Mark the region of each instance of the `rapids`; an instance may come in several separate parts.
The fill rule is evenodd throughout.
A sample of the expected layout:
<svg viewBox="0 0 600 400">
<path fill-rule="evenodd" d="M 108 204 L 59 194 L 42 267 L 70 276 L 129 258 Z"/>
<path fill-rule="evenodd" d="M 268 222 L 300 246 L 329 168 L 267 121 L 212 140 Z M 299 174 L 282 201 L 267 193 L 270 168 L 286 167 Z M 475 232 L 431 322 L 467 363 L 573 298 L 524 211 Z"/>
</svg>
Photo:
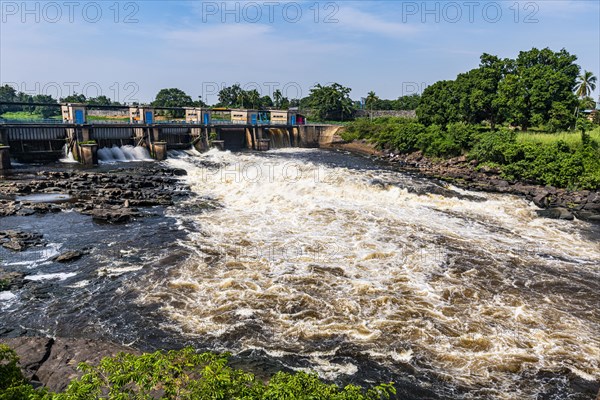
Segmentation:
<svg viewBox="0 0 600 400">
<path fill-rule="evenodd" d="M 117 146 L 102 148 L 98 149 L 98 157 L 100 162 L 105 163 L 140 161 L 153 161 L 147 149 L 143 147 L 139 146 L 123 145 L 125 146 Z"/>
<path fill-rule="evenodd" d="M 518 197 L 470 192 L 384 166 L 358 156 L 316 149 L 280 149 L 266 152 L 170 152 L 166 165 L 187 170 L 186 180 L 196 194 L 165 209 L 159 206 L 145 210 L 146 216 L 124 226 L 95 223 L 90 216 L 67 212 L 1 218 L 1 230 L 16 229 L 42 234 L 47 245 L 16 253 L 0 246 L 0 269 L 24 275 L 24 283 L 0 294 L 0 337 L 31 335 L 101 339 L 131 345 L 143 351 L 191 345 L 202 350 L 231 351 L 237 364 L 267 375 L 278 369 L 312 370 L 340 384 L 354 383 L 369 386 L 379 382 L 396 381 L 400 399 L 592 399 L 600 386 L 600 226 L 580 221 L 558 221 L 537 217 L 535 206 Z M 129 160 L 123 149 L 100 149 L 107 163 L 100 169 L 121 168 L 118 160 Z M 65 250 L 85 250 L 86 256 L 66 265 L 52 260 Z M 61 162 L 57 169 L 74 168 Z"/>
<path fill-rule="evenodd" d="M 212 341 L 217 349 L 238 352 L 254 348 L 284 361 L 299 356 L 303 361 L 288 364 L 295 369 L 312 368 L 331 380 L 363 370 L 364 359 L 398 372 L 412 371 L 419 385 L 429 385 L 418 376 L 432 376 L 441 383 L 437 395 L 458 398 L 536 399 L 540 394 L 569 396 L 569 380 L 600 380 L 600 250 L 598 228 L 583 222 L 557 221 L 536 217 L 535 206 L 519 198 L 493 194 L 471 193 L 377 166 L 366 159 L 319 150 L 282 149 L 262 154 L 212 151 L 200 157 L 182 157 L 167 161 L 171 166 L 188 170 L 187 182 L 199 196 L 191 201 L 218 204 L 212 211 L 182 216 L 174 209 L 171 216 L 194 226 L 185 244 L 195 255 L 160 279 L 153 275 L 139 299 L 139 304 L 159 304 L 169 326 L 185 337 Z"/>
</svg>

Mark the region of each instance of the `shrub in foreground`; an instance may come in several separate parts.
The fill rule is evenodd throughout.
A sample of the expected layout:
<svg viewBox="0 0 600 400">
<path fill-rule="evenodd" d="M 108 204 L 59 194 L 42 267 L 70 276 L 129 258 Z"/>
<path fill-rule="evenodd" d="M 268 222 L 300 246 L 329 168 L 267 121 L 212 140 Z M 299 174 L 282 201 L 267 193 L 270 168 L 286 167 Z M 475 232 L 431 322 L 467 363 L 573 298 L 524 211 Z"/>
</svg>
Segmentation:
<svg viewBox="0 0 600 400">
<path fill-rule="evenodd" d="M 351 384 L 341 389 L 336 385 L 323 383 L 316 375 L 302 372 L 294 374 L 280 372 L 275 374 L 267 384 L 257 380 L 253 374 L 228 367 L 228 355 L 220 355 L 209 353 L 198 354 L 191 347 L 176 351 L 148 353 L 139 356 L 121 353 L 116 356 L 103 359 L 97 367 L 83 363 L 78 367 L 85 373 L 82 377 L 73 381 L 63 393 L 51 393 L 41 390 L 35 390 L 26 383 L 17 366 L 18 359 L 13 351 L 5 346 L 0 346 L 0 400 L 41 399 L 45 400 L 110 399 L 244 399 L 251 400 L 255 399 L 274 400 L 278 399 L 361 400 L 389 399 L 395 390 L 392 384 L 383 384 L 367 390 Z"/>
</svg>

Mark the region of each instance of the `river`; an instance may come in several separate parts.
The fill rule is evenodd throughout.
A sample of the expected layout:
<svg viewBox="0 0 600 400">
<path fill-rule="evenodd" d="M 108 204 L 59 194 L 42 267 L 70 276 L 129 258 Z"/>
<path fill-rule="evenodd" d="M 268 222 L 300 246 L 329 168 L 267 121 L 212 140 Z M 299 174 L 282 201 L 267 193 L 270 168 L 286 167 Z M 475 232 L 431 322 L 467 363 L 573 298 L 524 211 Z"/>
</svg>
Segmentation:
<svg viewBox="0 0 600 400">
<path fill-rule="evenodd" d="M 204 348 L 269 359 L 294 370 L 312 370 L 336 382 L 370 384 L 392 379 L 399 384 L 401 398 L 514 399 L 587 399 L 581 389 L 600 379 L 600 228 L 591 224 L 538 218 L 535 206 L 522 199 L 504 195 L 469 192 L 414 175 L 403 173 L 355 155 L 314 149 L 282 149 L 261 153 L 209 152 L 200 156 L 174 152 L 166 164 L 187 170 L 185 180 L 197 196 L 126 229 L 101 226 L 92 235 L 99 243 L 87 265 L 88 273 L 79 272 L 51 282 L 60 289 L 39 303 L 46 316 L 38 323 L 22 315 L 37 307 L 17 292 L 2 307 L 3 319 L 60 335 L 73 329 L 144 347 L 192 344 Z M 69 215 L 72 224 L 91 224 L 84 216 Z M 20 225 L 23 217 L 9 217 L 2 224 Z M 132 238 L 127 248 L 120 240 L 126 235 Z M 51 273 L 75 273 L 62 267 Z M 65 236 L 56 231 L 58 247 Z"/>
</svg>

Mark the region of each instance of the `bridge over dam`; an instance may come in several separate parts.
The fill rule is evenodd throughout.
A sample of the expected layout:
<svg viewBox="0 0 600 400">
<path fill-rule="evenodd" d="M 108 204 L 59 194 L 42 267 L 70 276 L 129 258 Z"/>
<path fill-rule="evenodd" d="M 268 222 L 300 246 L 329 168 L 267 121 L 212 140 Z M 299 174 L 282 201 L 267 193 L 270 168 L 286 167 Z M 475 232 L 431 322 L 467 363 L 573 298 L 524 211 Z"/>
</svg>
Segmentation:
<svg viewBox="0 0 600 400">
<path fill-rule="evenodd" d="M 65 105 L 63 109 L 63 120 L 23 121 L 0 120 L 0 169 L 10 169 L 10 158 L 24 163 L 57 161 L 70 151 L 78 162 L 88 165 L 98 164 L 98 154 L 101 149 L 128 146 L 139 146 L 145 148 L 154 159 L 161 160 L 167 158 L 167 150 L 180 150 L 194 148 L 199 151 L 205 151 L 213 147 L 233 151 L 248 150 L 263 151 L 276 148 L 293 147 L 319 147 L 330 141 L 340 126 L 306 124 L 305 119 L 288 111 L 270 111 L 269 120 L 254 110 L 208 110 L 187 108 L 185 121 L 160 121 L 155 119 L 153 109 L 136 107 L 130 108 L 130 121 L 87 121 L 84 107 L 77 105 Z"/>
</svg>

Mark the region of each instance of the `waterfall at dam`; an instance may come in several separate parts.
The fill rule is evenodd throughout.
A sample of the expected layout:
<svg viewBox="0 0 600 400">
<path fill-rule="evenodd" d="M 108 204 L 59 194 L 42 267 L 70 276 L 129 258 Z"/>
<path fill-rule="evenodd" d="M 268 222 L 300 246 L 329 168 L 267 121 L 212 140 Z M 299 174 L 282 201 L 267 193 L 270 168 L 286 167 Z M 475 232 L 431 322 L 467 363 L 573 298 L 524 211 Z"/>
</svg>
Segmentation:
<svg viewBox="0 0 600 400">
<path fill-rule="evenodd" d="M 63 163 L 73 164 L 78 162 L 75 158 L 72 152 L 67 144 L 65 144 L 63 148 L 63 156 L 59 161 Z"/>
<path fill-rule="evenodd" d="M 115 146 L 108 148 L 102 148 L 98 149 L 98 158 L 100 162 L 107 163 L 123 162 L 142 161 L 153 161 L 148 151 L 145 147 L 139 146 L 123 145 L 125 146 Z"/>
<path fill-rule="evenodd" d="M 290 135 L 287 129 L 279 128 L 269 128 L 270 142 L 270 149 L 277 149 L 284 148 L 292 146 Z"/>
</svg>

